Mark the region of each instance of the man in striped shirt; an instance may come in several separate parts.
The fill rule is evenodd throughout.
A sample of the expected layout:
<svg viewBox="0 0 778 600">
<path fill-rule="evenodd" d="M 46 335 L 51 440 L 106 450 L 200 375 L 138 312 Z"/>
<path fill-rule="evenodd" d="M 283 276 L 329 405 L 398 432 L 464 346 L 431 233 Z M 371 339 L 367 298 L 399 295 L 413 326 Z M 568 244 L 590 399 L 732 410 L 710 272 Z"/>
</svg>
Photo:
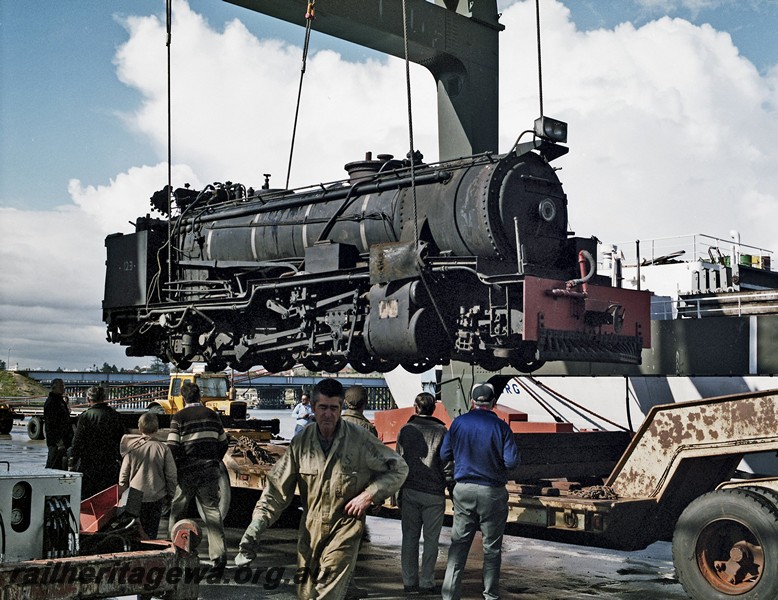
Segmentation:
<svg viewBox="0 0 778 600">
<path fill-rule="evenodd" d="M 219 508 L 219 485 L 221 462 L 228 447 L 228 441 L 219 417 L 215 412 L 201 403 L 199 386 L 192 384 L 181 387 L 186 406 L 172 417 L 167 442 L 171 449 L 177 466 L 178 484 L 171 505 L 169 523 L 171 534 L 175 523 L 186 516 L 186 510 L 195 495 L 199 501 L 207 530 L 209 554 L 213 571 L 222 572 L 226 564 L 226 553 L 224 527 Z"/>
</svg>

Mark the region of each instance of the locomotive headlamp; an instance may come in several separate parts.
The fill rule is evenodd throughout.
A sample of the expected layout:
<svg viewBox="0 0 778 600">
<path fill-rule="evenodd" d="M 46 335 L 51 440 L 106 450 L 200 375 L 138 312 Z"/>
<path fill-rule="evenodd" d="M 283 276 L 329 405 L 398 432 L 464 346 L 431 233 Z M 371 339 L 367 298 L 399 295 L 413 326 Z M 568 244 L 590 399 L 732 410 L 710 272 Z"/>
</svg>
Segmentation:
<svg viewBox="0 0 778 600">
<path fill-rule="evenodd" d="M 535 120 L 534 125 L 534 133 L 539 137 L 555 142 L 567 143 L 567 124 L 558 120 L 543 116 Z"/>
<path fill-rule="evenodd" d="M 541 201 L 538 208 L 539 214 L 544 221 L 549 222 L 553 221 L 556 216 L 556 207 L 553 201 L 547 198 Z"/>
</svg>

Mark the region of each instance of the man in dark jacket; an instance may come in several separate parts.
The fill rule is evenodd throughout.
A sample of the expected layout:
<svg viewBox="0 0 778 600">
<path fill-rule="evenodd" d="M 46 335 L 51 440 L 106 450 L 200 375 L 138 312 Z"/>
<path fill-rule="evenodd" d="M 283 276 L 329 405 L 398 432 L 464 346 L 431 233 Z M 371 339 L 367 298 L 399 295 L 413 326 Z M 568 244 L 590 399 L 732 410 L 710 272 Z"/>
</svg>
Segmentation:
<svg viewBox="0 0 778 600">
<path fill-rule="evenodd" d="M 46 468 L 66 469 L 65 461 L 68 449 L 71 445 L 73 438 L 73 430 L 70 420 L 70 411 L 64 395 L 65 387 L 62 378 L 52 379 L 51 390 L 44 404 L 44 420 L 45 434 L 48 450 Z"/>
<path fill-rule="evenodd" d="M 226 565 L 226 549 L 223 522 L 219 507 L 220 492 L 219 487 L 221 461 L 228 447 L 228 440 L 218 415 L 201 403 L 200 389 L 197 384 L 182 385 L 182 395 L 186 405 L 172 417 L 167 442 L 172 451 L 177 468 L 178 485 L 171 506 L 169 521 L 171 535 L 174 524 L 184 516 L 193 496 L 199 500 L 207 530 L 209 555 L 214 572 L 222 572 Z"/>
<path fill-rule="evenodd" d="M 510 426 L 493 412 L 497 398 L 491 383 L 477 384 L 471 392 L 471 410 L 454 419 L 439 452 L 442 460 L 455 460 L 454 474 L 456 483 L 453 494 L 454 514 L 447 565 L 442 590 L 443 600 L 459 600 L 461 596 L 461 581 L 468 554 L 477 529 L 482 531 L 483 557 L 483 596 L 485 600 L 499 599 L 499 585 L 502 542 L 508 511 L 507 473 L 519 465 L 519 452 Z"/>
<path fill-rule="evenodd" d="M 69 466 L 71 471 L 83 472 L 81 498 L 87 498 L 117 483 L 121 464 L 120 443 L 125 432 L 125 428 L 117 411 L 108 405 L 106 401 L 104 387 L 92 386 L 87 393 L 89 408 L 79 416 L 72 446 Z"/>
<path fill-rule="evenodd" d="M 435 593 L 434 570 L 438 554 L 439 538 L 445 511 L 445 490 L 453 486 L 453 462 L 443 462 L 438 454 L 447 430 L 445 424 L 433 416 L 436 402 L 432 394 L 425 392 L 417 395 L 414 402 L 415 414 L 400 430 L 396 445 L 397 451 L 405 460 L 409 468 L 409 474 L 401 490 L 401 508 L 402 530 L 401 565 L 405 592 Z M 419 540 L 423 529 L 424 541 L 420 576 L 419 567 Z"/>
</svg>

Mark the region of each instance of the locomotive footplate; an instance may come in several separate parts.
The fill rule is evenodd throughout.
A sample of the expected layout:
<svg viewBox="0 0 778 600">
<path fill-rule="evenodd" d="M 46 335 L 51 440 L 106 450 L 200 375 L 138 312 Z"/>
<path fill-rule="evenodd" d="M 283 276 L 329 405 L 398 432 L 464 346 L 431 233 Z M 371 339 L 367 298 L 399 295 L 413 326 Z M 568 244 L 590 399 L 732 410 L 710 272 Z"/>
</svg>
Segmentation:
<svg viewBox="0 0 778 600">
<path fill-rule="evenodd" d="M 650 347 L 650 292 L 589 284 L 582 289 L 571 289 L 568 282 L 527 276 L 524 283 L 524 304 L 526 317 L 524 323 L 524 340 L 538 342 L 538 360 L 569 360 L 593 362 L 609 362 L 625 364 L 641 364 L 641 349 Z"/>
</svg>

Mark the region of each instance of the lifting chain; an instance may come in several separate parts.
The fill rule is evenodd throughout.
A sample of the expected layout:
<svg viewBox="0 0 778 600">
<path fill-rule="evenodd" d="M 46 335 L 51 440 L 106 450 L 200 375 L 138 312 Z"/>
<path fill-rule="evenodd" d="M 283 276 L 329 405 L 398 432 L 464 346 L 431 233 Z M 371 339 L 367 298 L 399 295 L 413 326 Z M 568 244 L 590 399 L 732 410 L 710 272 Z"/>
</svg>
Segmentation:
<svg viewBox="0 0 778 600">
<path fill-rule="evenodd" d="M 571 495 L 578 497 L 589 499 L 602 499 L 613 500 L 618 499 L 618 496 L 610 486 L 600 485 L 602 486 L 591 486 L 572 492 Z"/>
<path fill-rule="evenodd" d="M 265 449 L 260 443 L 245 436 L 241 436 L 237 442 L 233 454 L 243 454 L 252 464 L 264 464 L 271 465 L 276 462 L 276 458 Z"/>
</svg>

